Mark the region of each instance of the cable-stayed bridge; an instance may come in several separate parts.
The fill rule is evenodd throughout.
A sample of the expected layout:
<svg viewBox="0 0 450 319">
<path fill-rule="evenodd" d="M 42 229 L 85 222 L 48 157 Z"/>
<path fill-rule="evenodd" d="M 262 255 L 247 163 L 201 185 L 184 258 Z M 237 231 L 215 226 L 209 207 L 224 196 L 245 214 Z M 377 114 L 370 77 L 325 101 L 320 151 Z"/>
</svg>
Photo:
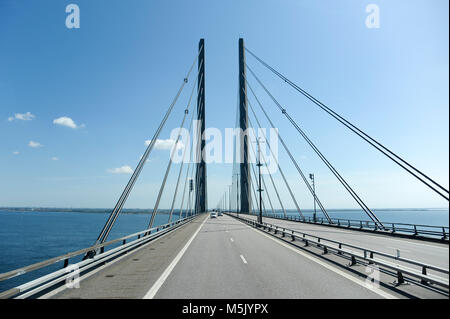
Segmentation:
<svg viewBox="0 0 450 319">
<path fill-rule="evenodd" d="M 0 281 L 5 281 L 58 265 L 59 269 L 51 271 L 0 293 L 1 298 L 371 298 L 449 298 L 449 226 L 438 226 L 396 223 L 381 220 L 306 133 L 246 61 L 248 55 L 301 95 L 405 171 L 437 196 L 449 200 L 449 192 L 445 187 L 300 87 L 245 46 L 243 38 L 239 40 L 239 70 L 236 127 L 240 129 L 236 144 L 231 185 L 224 185 L 225 192 L 211 214 L 207 201 L 207 167 L 204 155 L 207 105 L 205 101 L 205 42 L 201 38 L 198 51 L 166 112 L 126 186 L 92 246 L 0 274 Z M 273 129 L 277 129 L 255 88 L 257 84 L 272 103 L 329 170 L 348 194 L 367 216 L 366 220 L 337 219 L 330 215 L 291 150 L 296 141 L 283 140 L 283 130 L 277 131 L 277 138 L 295 170 L 314 200 L 315 209 L 313 217 L 305 215 L 298 197 L 298 190 L 289 183 L 284 164 L 279 162 L 268 137 L 263 133 L 256 140 L 249 129 L 263 128 L 263 120 Z M 179 130 L 148 223 L 141 231 L 119 238 L 108 238 L 168 119 L 172 114 L 181 94 L 190 85 L 189 98 L 183 111 Z M 182 160 L 177 173 L 166 224 L 156 226 L 155 218 L 161 210 L 160 205 L 175 158 L 185 125 L 194 137 L 182 151 Z M 281 184 L 268 169 L 269 160 L 281 175 Z M 269 156 L 260 151 L 263 143 L 269 148 Z M 288 193 L 289 204 L 281 198 Z M 294 211 L 285 208 L 293 204 Z"/>
</svg>

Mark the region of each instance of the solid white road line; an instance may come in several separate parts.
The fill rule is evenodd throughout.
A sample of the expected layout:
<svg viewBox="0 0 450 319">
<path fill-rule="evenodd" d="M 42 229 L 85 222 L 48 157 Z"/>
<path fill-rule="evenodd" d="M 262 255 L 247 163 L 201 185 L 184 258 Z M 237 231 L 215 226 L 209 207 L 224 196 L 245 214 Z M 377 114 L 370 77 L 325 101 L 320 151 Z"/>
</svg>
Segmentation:
<svg viewBox="0 0 450 319">
<path fill-rule="evenodd" d="M 240 257 L 245 265 L 246 263 L 247 265 L 247 262 L 243 255 L 240 255 Z"/>
<path fill-rule="evenodd" d="M 180 251 L 174 259 L 165 270 L 151 288 L 145 295 L 142 299 L 153 299 L 156 294 L 177 264 L 184 254 L 200 230 L 208 219 L 209 218 L 205 218 L 205 219 L 202 224 L 201 224 L 193 235 L 186 244 Z"/>
<path fill-rule="evenodd" d="M 330 265 L 314 257 L 309 255 L 304 252 L 289 245 L 271 236 L 253 228 L 254 227 L 246 226 L 254 231 L 260 234 L 289 249 L 294 252 L 307 258 L 336 273 L 357 284 L 368 289 L 384 298 L 389 299 L 398 299 L 398 298 L 384 291 L 379 288 L 369 285 L 368 285 L 363 281 L 356 278 Z"/>
</svg>

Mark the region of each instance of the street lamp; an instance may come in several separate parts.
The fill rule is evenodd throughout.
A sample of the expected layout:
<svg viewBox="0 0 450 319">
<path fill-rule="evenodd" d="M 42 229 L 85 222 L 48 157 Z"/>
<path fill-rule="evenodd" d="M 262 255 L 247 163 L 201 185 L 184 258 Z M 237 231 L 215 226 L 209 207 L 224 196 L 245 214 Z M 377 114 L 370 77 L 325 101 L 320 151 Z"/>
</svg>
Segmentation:
<svg viewBox="0 0 450 319">
<path fill-rule="evenodd" d="M 240 174 L 238 173 L 235 174 L 232 175 L 235 176 L 236 176 L 236 190 L 237 188 L 236 195 L 236 213 L 239 218 L 239 178 Z"/>
<path fill-rule="evenodd" d="M 257 139 L 258 155 L 258 162 L 257 167 L 258 165 L 259 181 L 258 191 L 259 193 L 259 214 L 258 221 L 261 225 L 262 223 L 262 190 L 263 192 L 261 181 L 261 165 L 262 167 L 261 160 L 260 141 L 260 139 Z"/>
<path fill-rule="evenodd" d="M 309 177 L 312 181 L 313 190 L 314 204 L 314 208 L 313 221 L 316 222 L 316 203 L 315 186 L 315 181 L 314 174 L 310 173 L 309 176 Z"/>
<path fill-rule="evenodd" d="M 232 195 L 231 190 L 232 185 L 228 185 L 229 190 L 228 195 L 229 193 L 229 212 L 231 212 L 231 193 Z"/>
</svg>

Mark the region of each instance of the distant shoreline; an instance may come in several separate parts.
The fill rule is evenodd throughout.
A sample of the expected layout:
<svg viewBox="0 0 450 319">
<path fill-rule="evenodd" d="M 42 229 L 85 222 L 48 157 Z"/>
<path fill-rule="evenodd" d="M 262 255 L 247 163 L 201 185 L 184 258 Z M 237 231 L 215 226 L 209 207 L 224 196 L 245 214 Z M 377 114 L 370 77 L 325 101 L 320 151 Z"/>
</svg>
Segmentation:
<svg viewBox="0 0 450 319">
<path fill-rule="evenodd" d="M 0 207 L 0 211 L 13 212 L 58 212 L 65 213 L 63 212 L 86 213 L 111 213 L 112 208 L 66 208 L 44 207 Z M 371 210 L 376 211 L 391 211 L 389 212 L 402 211 L 447 211 L 450 209 L 446 207 L 447 208 L 377 208 Z M 122 213 L 127 214 L 151 214 L 153 210 L 152 208 L 145 209 L 133 208 L 122 209 Z M 361 212 L 361 209 L 349 208 L 340 208 L 338 209 L 328 209 L 328 211 L 343 212 Z M 158 212 L 160 214 L 169 214 L 171 210 L 167 209 L 159 209 Z M 304 209 L 303 212 L 313 212 L 313 209 Z M 294 209 L 286 209 L 286 211 L 297 211 Z M 175 209 L 174 211 L 179 211 L 179 209 Z M 280 208 L 275 210 L 281 210 Z"/>
</svg>

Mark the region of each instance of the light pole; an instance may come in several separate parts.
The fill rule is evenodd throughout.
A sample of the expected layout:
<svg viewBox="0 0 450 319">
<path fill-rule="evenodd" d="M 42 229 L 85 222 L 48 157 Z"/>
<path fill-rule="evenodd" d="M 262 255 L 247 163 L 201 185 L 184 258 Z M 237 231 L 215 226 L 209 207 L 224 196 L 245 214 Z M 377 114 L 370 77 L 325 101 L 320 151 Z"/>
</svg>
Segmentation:
<svg viewBox="0 0 450 319">
<path fill-rule="evenodd" d="M 232 185 L 228 185 L 229 191 L 228 195 L 229 193 L 229 212 L 231 212 L 231 189 Z"/>
<path fill-rule="evenodd" d="M 261 181 L 261 165 L 262 167 L 261 160 L 260 145 L 260 141 L 258 138 L 257 142 L 258 152 L 258 162 L 257 167 L 258 165 L 259 181 L 259 185 L 258 189 L 259 195 L 259 216 L 258 221 L 259 219 L 259 224 L 262 224 L 262 190 L 263 192 Z"/>
<path fill-rule="evenodd" d="M 232 174 L 236 176 L 236 189 L 237 187 L 236 196 L 236 211 L 238 218 L 239 216 L 239 178 L 240 174 L 238 173 L 234 174 Z"/>
<path fill-rule="evenodd" d="M 192 204 L 191 195 L 194 189 L 193 179 L 189 179 L 189 216 L 193 215 L 192 214 Z"/>
<path fill-rule="evenodd" d="M 316 222 L 316 202 L 315 185 L 315 181 L 314 174 L 310 173 L 309 176 L 312 181 L 313 190 L 314 204 L 314 208 L 313 221 Z"/>
</svg>

